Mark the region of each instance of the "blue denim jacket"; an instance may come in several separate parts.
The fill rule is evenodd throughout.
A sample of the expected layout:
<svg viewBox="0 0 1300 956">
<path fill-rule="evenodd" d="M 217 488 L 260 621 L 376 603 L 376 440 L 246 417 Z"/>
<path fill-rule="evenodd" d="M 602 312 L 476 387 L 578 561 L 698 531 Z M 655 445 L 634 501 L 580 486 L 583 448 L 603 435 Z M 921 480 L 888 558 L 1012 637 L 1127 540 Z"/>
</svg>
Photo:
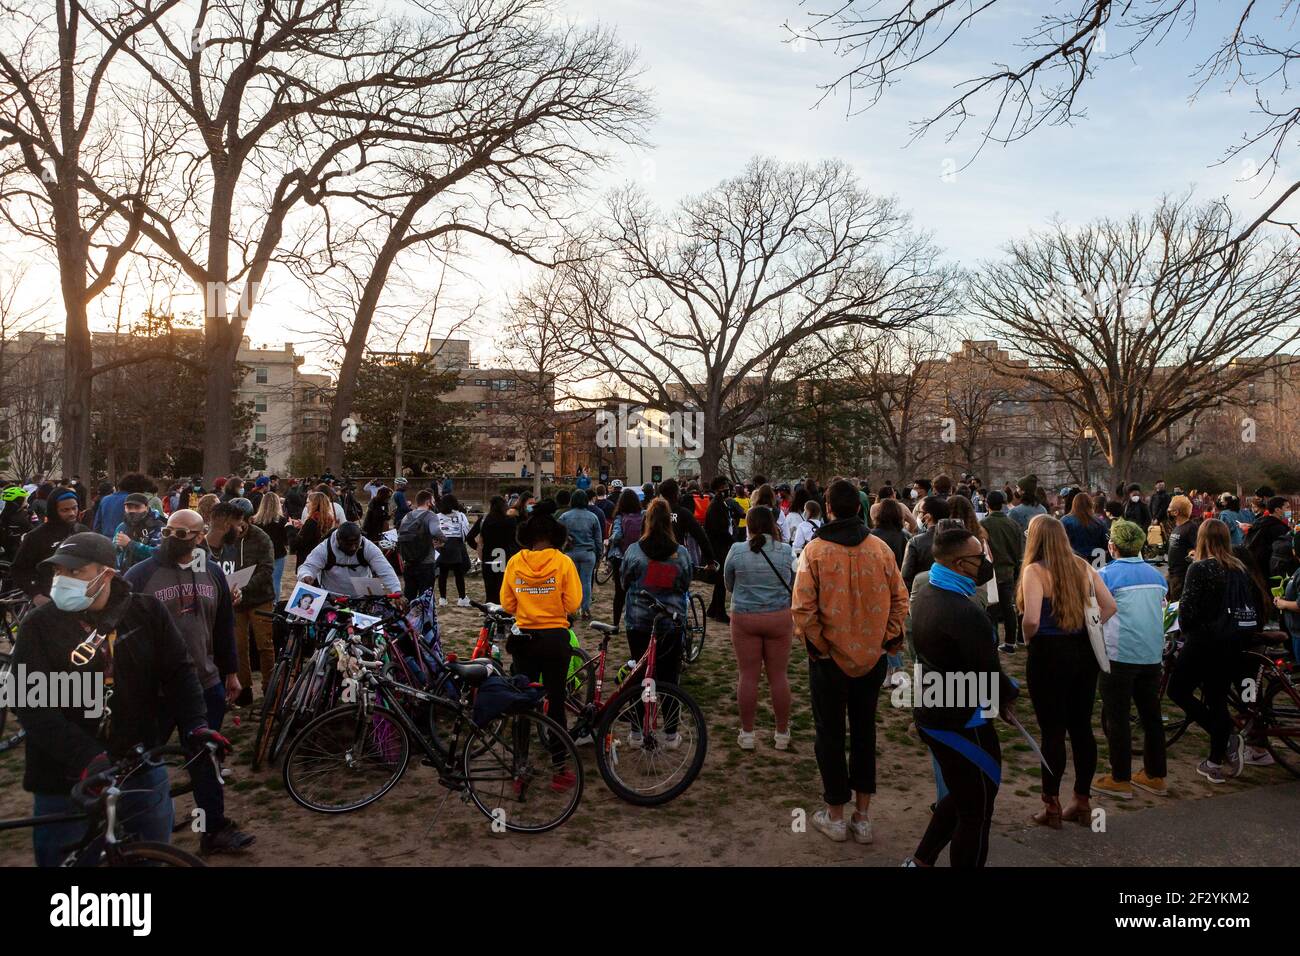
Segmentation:
<svg viewBox="0 0 1300 956">
<path fill-rule="evenodd" d="M 642 549 L 639 541 L 629 546 L 624 553 L 620 570 L 626 593 L 626 630 L 650 630 L 657 611 L 642 597 L 646 591 L 670 607 L 685 613 L 693 570 L 693 564 L 686 548 L 679 545 L 673 558 L 667 561 L 652 561 Z"/>
<path fill-rule="evenodd" d="M 760 554 L 751 550 L 747 541 L 732 545 L 726 557 L 724 576 L 727 589 L 732 591 L 732 612 L 747 613 L 762 613 L 790 608 L 794 574 L 794 558 L 791 546 L 783 542 L 768 539 Z"/>
<path fill-rule="evenodd" d="M 571 542 L 565 553 L 592 551 L 597 559 L 601 556 L 603 544 L 603 528 L 599 518 L 586 509 L 569 509 L 559 516 L 558 520 L 567 529 Z"/>
</svg>

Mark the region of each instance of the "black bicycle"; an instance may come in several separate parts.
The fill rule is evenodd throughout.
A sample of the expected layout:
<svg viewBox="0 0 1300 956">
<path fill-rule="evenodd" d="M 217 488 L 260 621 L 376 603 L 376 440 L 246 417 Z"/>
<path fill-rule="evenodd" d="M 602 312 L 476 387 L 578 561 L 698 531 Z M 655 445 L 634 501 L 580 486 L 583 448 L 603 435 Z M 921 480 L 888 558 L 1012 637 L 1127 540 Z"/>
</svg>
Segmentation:
<svg viewBox="0 0 1300 956">
<path fill-rule="evenodd" d="M 143 770 L 157 766 L 184 767 L 202 755 L 204 750 L 192 756 L 179 746 L 171 745 L 146 750 L 138 745 L 129 755 L 102 772 L 80 781 L 72 791 L 72 800 L 83 809 L 77 812 L 44 815 L 0 822 L 0 831 L 60 823 L 87 821 L 86 833 L 76 842 L 64 848 L 67 854 L 63 865 L 69 867 L 123 867 L 148 866 L 205 867 L 204 862 L 195 855 L 169 844 L 124 837 L 122 833 L 121 799 L 132 791 L 129 787 L 132 777 Z M 210 760 L 216 760 L 214 752 L 210 746 L 206 752 Z"/>
<path fill-rule="evenodd" d="M 12 657 L 21 621 L 32 608 L 31 600 L 23 591 L 10 591 L 0 596 L 0 687 L 7 685 L 13 669 Z M 8 710 L 0 705 L 0 754 L 21 744 L 25 738 L 25 731 L 19 726 L 14 732 L 7 734 Z"/>
<path fill-rule="evenodd" d="M 440 786 L 462 794 L 496 825 L 513 832 L 543 833 L 562 825 L 575 811 L 581 799 L 583 776 L 582 765 L 572 739 L 555 721 L 533 708 L 506 713 L 486 726 L 475 725 L 470 713 L 472 693 L 497 672 L 491 661 L 446 662 L 462 691 L 455 700 L 400 683 L 384 673 L 380 654 L 354 643 L 348 653 L 347 702 L 320 715 L 303 727 L 285 752 L 283 771 L 286 789 L 298 805 L 323 814 L 356 811 L 380 799 L 400 781 L 409 763 L 413 743 L 423 753 L 424 763 L 436 769 Z M 402 702 L 412 701 L 441 711 L 437 726 L 445 729 L 446 754 L 423 733 Z"/>
</svg>

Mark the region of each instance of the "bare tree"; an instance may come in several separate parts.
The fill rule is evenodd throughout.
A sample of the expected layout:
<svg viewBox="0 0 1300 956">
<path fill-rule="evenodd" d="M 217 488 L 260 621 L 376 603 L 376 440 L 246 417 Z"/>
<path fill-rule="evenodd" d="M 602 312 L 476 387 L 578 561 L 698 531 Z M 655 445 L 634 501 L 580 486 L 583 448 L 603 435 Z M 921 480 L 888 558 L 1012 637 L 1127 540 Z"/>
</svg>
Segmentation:
<svg viewBox="0 0 1300 956">
<path fill-rule="evenodd" d="M 936 264 L 934 247 L 911 230 L 908 218 L 892 200 L 869 194 L 843 163 L 785 164 L 762 158 L 753 160 L 740 175 L 678 205 L 672 215 L 662 218 L 636 190 L 624 190 L 612 197 L 602 252 L 568 271 L 579 297 L 568 326 L 572 351 L 582 356 L 585 375 L 608 380 L 636 403 L 671 414 L 700 415 L 702 422 L 701 476 L 707 481 L 716 475 L 724 444 L 759 421 L 756 413 L 769 396 L 782 362 L 806 339 L 855 326 L 879 330 L 902 329 L 925 316 L 951 310 L 950 274 Z"/>
<path fill-rule="evenodd" d="M 179 0 L 159 0 L 150 10 L 127 12 L 105 3 L 101 16 L 113 24 L 113 36 L 106 40 L 95 31 L 94 3 L 83 0 L 60 0 L 40 5 L 4 0 L 0 5 L 0 213 L 21 236 L 37 240 L 53 251 L 65 315 L 60 434 L 61 464 L 67 474 L 88 474 L 91 427 L 91 387 L 94 374 L 88 318 L 91 303 L 111 285 L 122 261 L 137 243 L 144 209 L 142 198 L 153 190 L 162 159 L 174 142 L 167 108 L 145 107 L 137 94 L 109 77 L 124 48 Z"/>
<path fill-rule="evenodd" d="M 1266 363 L 1300 335 L 1300 252 L 1293 244 L 1269 243 L 1257 235 L 1247 239 L 1234 255 L 1221 249 L 1237 227 L 1223 207 L 1190 208 L 1186 202 L 1165 202 L 1150 217 L 1135 215 L 1122 222 L 1103 220 L 1074 231 L 1062 225 L 1009 246 L 1007 261 L 988 265 L 973 277 L 970 287 L 971 310 L 1008 342 L 1012 355 L 1029 361 L 1013 373 L 1076 412 L 1078 421 L 1092 427 L 1117 479 L 1128 480 L 1137 451 L 1174 424 L 1221 403 L 1227 393 L 1263 374 Z"/>
<path fill-rule="evenodd" d="M 979 355 L 971 355 L 966 352 L 969 342 L 963 342 L 963 351 L 952 356 L 940 374 L 936 396 L 944 417 L 950 419 L 952 442 L 944 442 L 958 452 L 959 460 L 948 462 L 968 473 L 987 468 L 990 442 L 995 425 L 996 412 L 1000 403 L 1011 399 L 1018 383 L 1009 373 Z"/>
<path fill-rule="evenodd" d="M 1140 3 L 1111 0 L 1066 0 L 1019 36 L 992 23 L 1010 4 L 993 0 L 842 0 L 819 12 L 810 12 L 798 24 L 785 24 L 791 38 L 826 45 L 851 64 L 824 87 L 824 95 L 847 90 L 850 113 L 870 108 L 912 68 L 924 63 L 932 69 L 942 64 L 945 48 L 987 24 L 991 29 L 979 38 L 985 46 L 1003 40 L 1015 48 L 986 72 L 955 84 L 958 92 L 913 125 L 918 136 L 937 125 L 946 125 L 950 139 L 974 116 L 982 123 L 980 143 L 1013 143 L 1044 125 L 1070 124 L 1084 115 L 1079 96 L 1087 82 L 1110 60 L 1130 61 L 1142 48 L 1163 43 L 1172 33 L 1183 46 L 1199 21 L 1196 0 L 1150 0 Z M 1222 162 L 1262 148 L 1265 159 L 1255 167 L 1264 191 L 1280 171 L 1285 152 L 1300 124 L 1300 107 L 1290 77 L 1300 58 L 1295 32 L 1300 3 L 1294 0 L 1264 5 L 1253 0 L 1234 0 L 1225 19 L 1228 27 L 1208 50 L 1187 53 L 1192 97 L 1212 86 L 1250 89 L 1260 122 L 1254 131 L 1223 147 Z M 1261 215 L 1223 238 L 1223 249 L 1235 250 L 1264 223 L 1273 223 L 1298 232 L 1297 223 L 1274 218 L 1300 187 L 1300 179 L 1283 185 Z M 1025 12 L 1007 10 L 1005 14 L 1031 20 Z"/>
</svg>

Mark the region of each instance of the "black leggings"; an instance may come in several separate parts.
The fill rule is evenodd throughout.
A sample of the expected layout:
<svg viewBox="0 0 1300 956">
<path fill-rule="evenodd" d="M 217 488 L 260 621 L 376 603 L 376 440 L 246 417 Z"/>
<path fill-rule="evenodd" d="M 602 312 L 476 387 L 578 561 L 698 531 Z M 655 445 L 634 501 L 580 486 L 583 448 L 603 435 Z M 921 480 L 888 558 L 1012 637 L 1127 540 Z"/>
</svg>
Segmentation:
<svg viewBox="0 0 1300 956">
<path fill-rule="evenodd" d="M 1221 764 L 1225 759 L 1228 739 L 1234 725 L 1227 704 L 1229 688 L 1235 674 L 1239 653 L 1230 640 L 1214 635 L 1190 634 L 1177 658 L 1166 689 L 1167 696 L 1184 710 L 1190 720 L 1202 727 L 1210 737 L 1209 761 Z M 1196 689 L 1201 689 L 1202 697 L 1198 700 L 1195 696 Z"/>
<path fill-rule="evenodd" d="M 606 559 L 612 569 L 612 576 L 614 585 L 613 608 L 613 616 L 612 623 L 617 627 L 620 623 L 626 599 L 626 592 L 621 579 L 621 558 L 610 557 Z"/>
<path fill-rule="evenodd" d="M 918 725 L 918 731 L 939 764 L 948 792 L 938 803 L 913 857 L 921 863 L 933 866 L 943 848 L 951 843 L 950 861 L 953 868 L 985 866 L 988 854 L 990 830 L 995 800 L 999 789 L 1001 761 L 1000 746 L 996 730 L 991 721 L 974 728 L 930 732 Z M 971 758 L 981 753 L 986 755 L 997 775 L 995 780 Z M 963 754 L 957 747 L 973 747 L 972 754 Z"/>
<path fill-rule="evenodd" d="M 680 631 L 669 630 L 657 639 L 654 680 L 658 683 L 678 684 L 680 674 L 682 641 Z M 650 644 L 650 630 L 627 630 L 627 636 L 631 657 L 639 661 Z M 666 701 L 663 709 L 665 733 L 672 734 L 677 731 L 680 713 L 678 702 L 674 699 Z M 632 715 L 633 726 L 640 730 L 640 710 Z"/>
<path fill-rule="evenodd" d="M 504 578 L 504 571 L 492 571 L 485 561 L 482 572 L 485 589 L 485 602 L 499 605 L 500 597 L 500 591 Z"/>
<path fill-rule="evenodd" d="M 1095 701 L 1099 668 L 1086 632 L 1068 634 L 1038 634 L 1029 643 L 1026 673 L 1032 706 L 1042 734 L 1041 747 L 1048 766 L 1042 770 L 1042 796 L 1058 797 L 1066 765 L 1066 737 L 1068 733 L 1075 772 L 1074 793 L 1081 797 L 1088 797 L 1097 766 L 1098 750 L 1092 727 L 1092 715 Z"/>
<path fill-rule="evenodd" d="M 512 673 L 524 674 L 545 686 L 547 703 L 546 714 L 567 730 L 565 701 L 567 696 L 566 686 L 571 650 L 568 629 L 529 630 L 522 636 L 511 636 L 507 641 L 506 648 L 512 659 Z M 563 762 L 564 747 L 551 747 L 557 768 Z"/>
<path fill-rule="evenodd" d="M 447 585 L 449 574 L 454 573 L 458 597 L 462 598 L 466 597 L 465 575 L 466 565 L 439 565 L 439 597 L 445 598 L 447 593 Z"/>
</svg>

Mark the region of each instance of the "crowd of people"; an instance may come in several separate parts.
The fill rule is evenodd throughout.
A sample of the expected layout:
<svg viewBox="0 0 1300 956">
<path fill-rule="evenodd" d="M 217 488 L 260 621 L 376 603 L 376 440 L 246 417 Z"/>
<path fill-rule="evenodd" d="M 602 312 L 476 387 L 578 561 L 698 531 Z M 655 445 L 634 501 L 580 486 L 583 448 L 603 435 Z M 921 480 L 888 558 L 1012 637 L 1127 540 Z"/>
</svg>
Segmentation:
<svg viewBox="0 0 1300 956">
<path fill-rule="evenodd" d="M 1043 489 L 1034 475 L 992 490 L 972 476 L 919 478 L 906 487 L 847 479 L 733 482 L 594 483 L 584 472 L 571 489 L 494 496 L 471 518 L 448 476 L 412 490 L 406 478 L 355 484 L 329 475 L 180 480 L 163 489 L 145 475 L 129 474 L 90 493 L 76 477 L 0 487 L 0 523 L 8 583 L 30 595 L 34 609 L 22 622 L 14 660 L 33 670 L 67 670 L 69 652 L 93 634 L 109 636 L 89 666 L 113 677 L 114 718 L 107 728 L 67 709 L 18 709 L 28 740 L 24 782 L 41 814 L 66 805 L 68 788 L 135 744 L 158 745 L 179 728 L 182 740 L 229 747 L 220 732 L 227 710 L 255 703 L 254 669 L 265 683 L 276 652 L 268 610 L 283 597 L 286 560 L 292 553 L 296 580 L 346 595 L 350 578 L 376 578 L 408 600 L 434 589 L 445 608 L 453 581 L 458 605 L 468 607 L 467 577 L 478 558 L 486 600 L 514 614 L 519 631 L 507 647 L 516 669 L 546 685 L 552 715 L 561 719 L 572 622 L 591 619 L 598 567 L 611 569 L 614 624 L 623 624 L 633 658 L 648 648 L 654 616 L 643 593 L 685 614 L 693 581 L 712 589 L 706 614 L 729 628 L 736 669 L 737 747 L 757 750 L 760 685 L 766 676 L 778 751 L 792 746 L 790 664 L 796 643 L 804 648 L 823 805 L 809 819 L 830 840 L 872 842 L 871 799 L 876 790 L 876 723 L 882 691 L 908 681 L 906 658 L 940 678 L 977 676 L 988 700 L 916 699 L 911 717 L 932 758 L 937 794 L 929 827 L 906 865 L 931 866 L 947 846 L 953 866 L 983 865 L 1003 766 L 994 719 L 1014 719 L 1022 690 L 1000 661 L 1024 650 L 1027 693 L 1040 733 L 1042 756 L 1040 825 L 1091 821 L 1091 797 L 1168 793 L 1160 698 L 1168 606 L 1175 600 L 1183 644 L 1166 693 L 1210 738 L 1196 773 L 1214 785 L 1273 758 L 1234 732 L 1226 698 L 1243 639 L 1273 622 L 1300 636 L 1300 535 L 1292 530 L 1290 500 L 1262 487 L 1244 504 L 1236 496 L 1126 484 L 1114 490 Z M 243 851 L 254 839 L 226 816 L 219 781 L 199 770 L 195 801 L 206 815 L 203 852 Z M 165 779 L 139 782 L 161 796 L 133 825 L 154 840 L 173 824 Z M 659 679 L 677 680 L 681 642 L 658 636 Z M 1109 772 L 1099 772 L 1093 719 L 1098 692 L 1106 715 Z M 37 862 L 52 863 L 68 833 L 37 828 Z M 1134 772 L 1129 712 L 1136 707 L 1144 740 L 1140 769 Z M 1283 578 L 1282 597 L 1271 596 L 1270 576 Z M 1074 769 L 1069 794 L 1061 801 L 1068 764 Z M 561 771 L 552 785 L 572 786 Z"/>
</svg>

